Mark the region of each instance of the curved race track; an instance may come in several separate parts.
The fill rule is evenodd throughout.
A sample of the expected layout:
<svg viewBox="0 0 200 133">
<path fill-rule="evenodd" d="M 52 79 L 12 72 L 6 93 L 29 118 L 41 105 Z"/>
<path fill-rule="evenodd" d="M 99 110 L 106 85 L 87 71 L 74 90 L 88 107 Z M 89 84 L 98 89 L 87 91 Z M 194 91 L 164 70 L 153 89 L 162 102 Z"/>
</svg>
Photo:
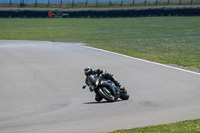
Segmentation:
<svg viewBox="0 0 200 133">
<path fill-rule="evenodd" d="M 53 42 L 25 41 L 10 41 L 2 40 L 0 43 L 0 133 L 71 133 L 75 132 L 88 133 L 96 133 L 110 131 L 116 129 L 120 129 L 179 121 L 182 120 L 200 118 L 200 74 L 177 69 L 154 63 L 104 51 L 83 46 L 80 44 L 76 44 Z M 81 88 L 84 83 L 85 78 L 82 70 L 89 65 L 95 69 L 99 68 L 104 69 L 113 74 L 120 83 L 126 87 L 129 92 L 131 97 L 128 101 L 120 101 L 113 103 L 108 103 L 104 101 L 100 103 L 96 103 L 94 99 L 94 93 L 90 93 L 88 89 L 82 90 Z"/>
</svg>

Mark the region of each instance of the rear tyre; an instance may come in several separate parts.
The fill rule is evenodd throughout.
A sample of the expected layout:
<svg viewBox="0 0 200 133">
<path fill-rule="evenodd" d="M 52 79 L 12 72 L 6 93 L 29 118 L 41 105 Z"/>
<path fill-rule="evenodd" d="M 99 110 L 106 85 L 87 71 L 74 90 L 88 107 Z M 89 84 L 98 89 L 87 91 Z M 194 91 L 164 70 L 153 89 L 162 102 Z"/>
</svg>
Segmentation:
<svg viewBox="0 0 200 133">
<path fill-rule="evenodd" d="M 123 90 L 120 94 L 120 98 L 123 100 L 128 100 L 129 98 L 129 94 L 127 93 L 128 92 Z"/>
<path fill-rule="evenodd" d="M 105 99 L 109 102 L 114 102 L 115 100 L 114 96 L 104 87 L 102 89 L 101 87 L 98 91 L 99 95 Z"/>
</svg>

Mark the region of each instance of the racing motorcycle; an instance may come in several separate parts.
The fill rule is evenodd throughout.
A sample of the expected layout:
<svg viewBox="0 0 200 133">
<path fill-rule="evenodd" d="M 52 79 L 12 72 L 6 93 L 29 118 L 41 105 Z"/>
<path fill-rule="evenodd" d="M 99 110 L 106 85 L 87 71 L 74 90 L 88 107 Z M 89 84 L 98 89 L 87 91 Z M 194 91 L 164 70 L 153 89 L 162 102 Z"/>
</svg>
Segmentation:
<svg viewBox="0 0 200 133">
<path fill-rule="evenodd" d="M 127 91 L 125 89 L 121 89 L 116 86 L 113 82 L 102 77 L 98 75 L 89 75 L 88 78 L 88 85 L 84 85 L 82 88 L 83 89 L 87 88 L 85 87 L 88 86 L 90 91 L 91 92 L 95 92 L 96 94 L 96 98 L 94 99 L 98 102 L 100 102 L 103 98 L 109 102 L 113 102 L 117 100 L 119 98 L 121 98 L 123 100 L 127 100 L 129 99 L 129 95 Z"/>
</svg>

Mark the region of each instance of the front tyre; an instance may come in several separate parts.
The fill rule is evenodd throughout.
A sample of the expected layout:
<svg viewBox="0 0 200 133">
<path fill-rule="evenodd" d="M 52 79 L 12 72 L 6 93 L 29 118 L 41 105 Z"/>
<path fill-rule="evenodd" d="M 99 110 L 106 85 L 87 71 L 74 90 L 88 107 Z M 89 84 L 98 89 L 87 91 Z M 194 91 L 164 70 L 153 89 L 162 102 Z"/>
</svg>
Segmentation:
<svg viewBox="0 0 200 133">
<path fill-rule="evenodd" d="M 100 96 L 101 95 L 96 94 L 95 99 L 98 103 L 99 102 L 104 98 Z"/>
<path fill-rule="evenodd" d="M 105 99 L 109 102 L 114 102 L 115 100 L 114 96 L 104 87 L 100 88 L 98 91 L 99 95 Z"/>
</svg>

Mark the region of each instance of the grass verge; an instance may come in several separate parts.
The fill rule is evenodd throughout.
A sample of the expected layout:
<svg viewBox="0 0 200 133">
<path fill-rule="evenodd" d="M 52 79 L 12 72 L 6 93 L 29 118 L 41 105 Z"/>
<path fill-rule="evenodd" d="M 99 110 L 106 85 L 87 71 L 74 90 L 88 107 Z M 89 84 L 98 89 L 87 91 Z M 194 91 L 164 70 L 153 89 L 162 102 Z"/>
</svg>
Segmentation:
<svg viewBox="0 0 200 133">
<path fill-rule="evenodd" d="M 199 133 L 200 131 L 200 119 L 196 119 L 198 120 L 180 121 L 182 122 L 172 123 L 164 124 L 160 125 L 150 126 L 145 127 L 137 128 L 126 130 L 117 130 L 109 132 L 111 133 Z"/>
<path fill-rule="evenodd" d="M 180 66 L 192 68 L 200 70 L 200 16 L 194 17 L 150 17 L 128 18 L 97 18 L 93 19 L 87 18 L 78 18 L 56 19 L 52 19 L 44 18 L 46 19 L 24 18 L 23 19 L 17 18 L 13 19 L 9 18 L 5 19 L 0 19 L 0 39 L 15 40 L 33 40 L 50 41 L 73 42 L 82 42 L 87 44 L 90 46 L 108 50 L 148 60 L 166 64 L 174 64 Z"/>
</svg>

